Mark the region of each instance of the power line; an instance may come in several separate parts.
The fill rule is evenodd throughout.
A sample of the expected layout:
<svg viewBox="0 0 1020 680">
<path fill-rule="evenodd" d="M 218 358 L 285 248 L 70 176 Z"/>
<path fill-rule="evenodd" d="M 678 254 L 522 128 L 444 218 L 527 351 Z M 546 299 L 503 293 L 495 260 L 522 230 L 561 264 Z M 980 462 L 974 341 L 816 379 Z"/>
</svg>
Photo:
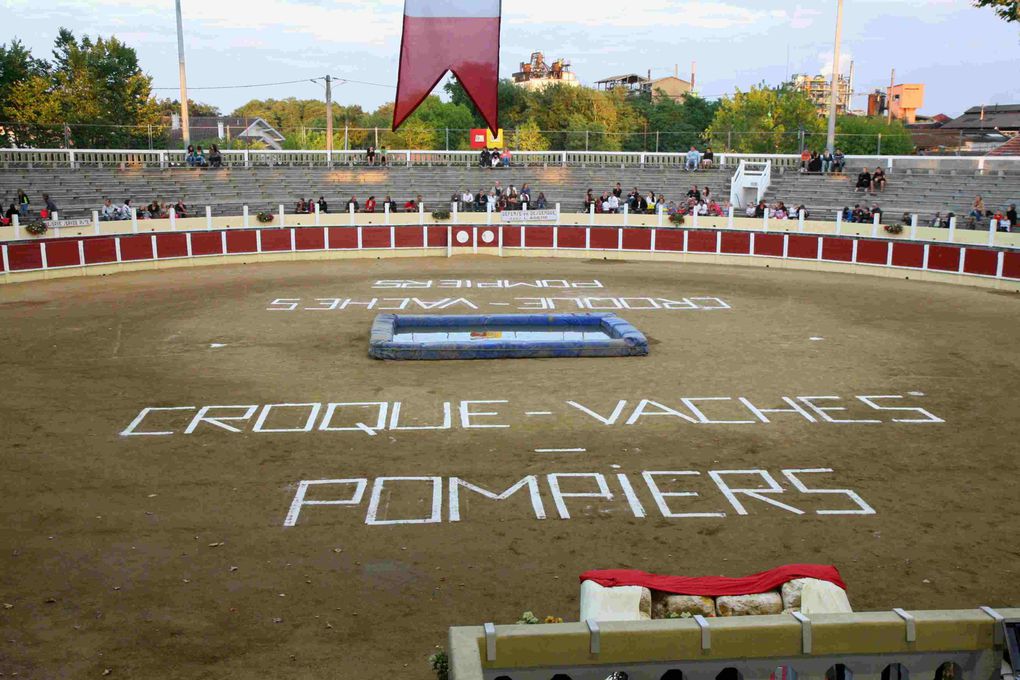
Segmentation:
<svg viewBox="0 0 1020 680">
<path fill-rule="evenodd" d="M 218 86 L 194 87 L 189 87 L 189 90 L 219 90 L 240 89 L 266 87 L 288 85 L 310 82 L 317 82 L 320 78 L 313 78 L 311 79 L 306 79 L 268 83 L 238 85 Z M 177 90 L 179 87 L 153 87 L 152 90 Z"/>
</svg>

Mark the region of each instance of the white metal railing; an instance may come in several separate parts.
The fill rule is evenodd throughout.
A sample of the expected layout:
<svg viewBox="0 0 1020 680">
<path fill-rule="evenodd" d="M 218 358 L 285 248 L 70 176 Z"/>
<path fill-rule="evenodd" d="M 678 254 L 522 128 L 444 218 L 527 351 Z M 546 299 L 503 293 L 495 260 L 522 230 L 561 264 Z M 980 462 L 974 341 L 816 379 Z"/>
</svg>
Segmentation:
<svg viewBox="0 0 1020 680">
<path fill-rule="evenodd" d="M 763 161 L 742 159 L 731 181 L 730 198 L 730 204 L 740 209 L 745 208 L 748 204 L 747 196 L 749 191 L 754 191 L 753 203 L 756 204 L 762 200 L 771 184 L 772 160 Z"/>
<path fill-rule="evenodd" d="M 96 167 L 126 168 L 143 167 L 163 168 L 186 165 L 186 152 L 181 150 L 16 149 L 0 149 L 0 169 L 19 168 L 63 168 Z M 846 156 L 847 168 L 882 166 L 895 171 L 931 172 L 1020 173 L 1020 157 Z M 683 166 L 686 153 L 661 153 L 586 151 L 519 151 L 513 153 L 513 165 L 658 167 L 679 168 Z M 368 165 L 365 150 L 343 150 L 328 152 L 321 150 L 250 150 L 222 150 L 223 165 L 230 167 Z M 473 165 L 479 163 L 478 151 L 389 150 L 386 160 L 388 165 Z M 720 153 L 715 155 L 719 166 L 737 168 L 742 161 L 757 163 L 770 162 L 775 168 L 799 168 L 800 156 L 792 154 L 750 154 Z M 377 151 L 376 164 L 381 164 L 381 153 Z"/>
</svg>

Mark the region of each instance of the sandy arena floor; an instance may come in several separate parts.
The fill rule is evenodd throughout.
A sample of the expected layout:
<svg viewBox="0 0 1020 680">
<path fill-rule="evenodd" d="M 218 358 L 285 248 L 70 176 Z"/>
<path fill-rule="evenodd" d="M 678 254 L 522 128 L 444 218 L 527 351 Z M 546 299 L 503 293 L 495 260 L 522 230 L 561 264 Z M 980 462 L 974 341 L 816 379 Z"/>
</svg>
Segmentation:
<svg viewBox="0 0 1020 680">
<path fill-rule="evenodd" d="M 1016 508 L 1020 427 L 1020 297 L 967 288 L 872 278 L 755 269 L 556 260 L 432 259 L 281 264 L 167 271 L 0 287 L 0 371 L 3 377 L 0 506 L 0 674 L 25 678 L 120 678 L 337 678 L 430 677 L 425 661 L 451 624 L 513 623 L 523 610 L 577 619 L 579 573 L 590 568 L 631 568 L 686 575 L 743 575 L 793 561 L 834 563 L 843 571 L 856 609 L 1020 606 Z M 379 307 L 448 313 L 577 310 L 576 298 L 590 298 L 589 307 L 630 306 L 621 313 L 653 339 L 649 358 L 381 364 L 367 357 L 368 328 Z M 478 282 L 536 283 L 553 287 L 477 287 Z M 524 479 L 517 492 L 498 502 L 478 492 L 502 493 Z M 347 505 L 295 505 L 302 489 L 307 501 L 348 501 Z M 402 281 L 433 282 L 431 288 L 400 287 Z M 302 486 L 309 480 L 355 481 Z"/>
</svg>

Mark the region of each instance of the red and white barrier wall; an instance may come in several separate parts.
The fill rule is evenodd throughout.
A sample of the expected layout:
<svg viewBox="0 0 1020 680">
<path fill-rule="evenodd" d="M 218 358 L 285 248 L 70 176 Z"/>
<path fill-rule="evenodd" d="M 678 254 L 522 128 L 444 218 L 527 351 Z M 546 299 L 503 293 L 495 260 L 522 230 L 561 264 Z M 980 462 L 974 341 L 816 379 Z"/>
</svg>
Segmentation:
<svg viewBox="0 0 1020 680">
<path fill-rule="evenodd" d="M 853 236 L 690 229 L 564 226 L 468 225 L 425 225 L 421 226 L 303 227 L 238 229 L 45 239 L 2 244 L 0 281 L 10 283 L 32 279 L 99 274 L 154 268 L 266 260 L 347 257 L 408 257 L 482 254 L 504 256 L 571 257 L 596 257 L 704 262 L 858 272 L 963 283 L 1020 290 L 1020 250 L 1006 247 L 935 243 Z"/>
</svg>

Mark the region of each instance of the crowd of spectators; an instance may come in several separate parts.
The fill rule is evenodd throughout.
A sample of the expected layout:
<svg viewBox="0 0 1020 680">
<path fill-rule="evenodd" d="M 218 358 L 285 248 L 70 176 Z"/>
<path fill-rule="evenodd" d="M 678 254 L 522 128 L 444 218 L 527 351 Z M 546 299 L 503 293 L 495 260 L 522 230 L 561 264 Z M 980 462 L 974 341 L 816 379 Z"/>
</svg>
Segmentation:
<svg viewBox="0 0 1020 680">
<path fill-rule="evenodd" d="M 480 152 L 479 163 L 480 167 L 493 169 L 496 168 L 510 168 L 512 159 L 512 153 L 508 148 L 504 148 L 501 152 L 497 149 L 492 150 L 484 149 Z"/>
<path fill-rule="evenodd" d="M 9 207 L 4 210 L 0 202 L 0 225 L 7 226 L 13 223 L 14 215 L 18 216 L 19 221 L 25 221 L 31 218 L 31 200 L 24 190 L 18 189 L 15 201 L 10 202 Z M 55 202 L 48 193 L 42 193 L 42 201 L 44 206 L 39 212 L 39 218 L 44 220 L 51 219 L 53 215 L 58 213 L 58 208 Z"/>
<path fill-rule="evenodd" d="M 820 154 L 805 148 L 801 153 L 801 165 L 800 172 L 805 173 L 819 173 L 824 174 L 835 173 L 840 174 L 844 172 L 846 164 L 845 154 L 840 149 L 836 149 L 834 153 L 827 150 Z"/>
<path fill-rule="evenodd" d="M 185 160 L 188 167 L 208 168 L 206 167 L 219 168 L 223 166 L 223 156 L 219 149 L 217 144 L 212 144 L 207 156 L 201 145 L 196 147 L 192 145 L 188 145 Z"/>
<path fill-rule="evenodd" d="M 172 208 L 176 218 L 187 218 L 189 214 L 187 206 L 180 199 L 172 204 L 162 201 L 157 198 L 148 204 L 136 209 L 137 219 L 168 219 Z M 99 220 L 104 221 L 122 221 L 131 219 L 133 206 L 131 198 L 125 199 L 123 203 L 117 204 L 107 197 L 99 211 Z"/>
</svg>

